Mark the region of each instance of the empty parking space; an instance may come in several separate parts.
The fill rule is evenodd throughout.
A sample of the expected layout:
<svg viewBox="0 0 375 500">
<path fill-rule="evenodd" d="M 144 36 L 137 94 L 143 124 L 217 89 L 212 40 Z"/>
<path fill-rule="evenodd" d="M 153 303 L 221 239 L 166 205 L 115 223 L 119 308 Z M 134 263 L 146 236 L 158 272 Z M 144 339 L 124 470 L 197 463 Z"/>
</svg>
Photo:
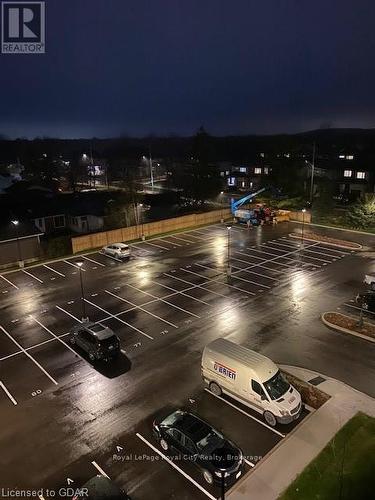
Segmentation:
<svg viewBox="0 0 375 500">
<path fill-rule="evenodd" d="M 238 228 L 232 235 L 230 254 L 232 273 L 230 280 L 226 277 L 227 255 L 227 229 L 220 225 L 154 238 L 153 240 L 132 245 L 142 257 L 134 256 L 130 262 L 117 262 L 98 252 L 44 264 L 4 275 L 0 281 L 0 290 L 15 294 L 28 291 L 33 294 L 33 307 L 29 309 L 32 315 L 21 313 L 4 317 L 3 325 L 10 335 L 0 334 L 0 360 L 11 360 L 14 367 L 27 356 L 27 367 L 33 366 L 33 371 L 47 379 L 47 386 L 73 372 L 82 371 L 76 367 L 85 362 L 85 357 L 68 345 L 70 328 L 81 322 L 83 316 L 111 327 L 120 339 L 123 352 L 129 354 L 145 349 L 161 338 L 176 333 L 183 335 L 183 328 L 200 319 L 219 312 L 228 306 L 249 300 L 279 284 L 295 278 L 296 273 L 311 273 L 351 253 L 309 241 L 302 250 L 299 242 L 287 236 L 264 241 L 259 245 L 246 243 L 255 233 Z M 34 289 L 49 290 L 57 290 L 57 299 L 44 306 L 45 298 L 38 303 Z M 174 257 L 174 265 L 159 266 L 167 249 L 182 253 L 183 259 Z M 79 261 L 84 261 L 82 276 L 85 286 L 84 310 L 80 294 Z M 354 314 L 358 312 L 356 304 L 350 301 L 347 306 Z M 143 259 L 141 268 L 134 270 L 134 265 L 140 265 L 138 259 Z M 65 288 L 69 290 L 65 295 L 58 292 Z M 26 353 L 35 356 L 35 363 Z M 118 269 L 119 273 L 114 275 L 112 269 Z M 3 396 L 11 401 L 3 389 Z M 23 368 L 26 380 L 28 370 Z M 108 280 L 106 272 L 112 273 Z M 214 246 L 206 246 L 214 241 Z M 11 388 L 16 386 L 10 381 Z M 191 252 L 196 246 L 197 252 Z"/>
</svg>

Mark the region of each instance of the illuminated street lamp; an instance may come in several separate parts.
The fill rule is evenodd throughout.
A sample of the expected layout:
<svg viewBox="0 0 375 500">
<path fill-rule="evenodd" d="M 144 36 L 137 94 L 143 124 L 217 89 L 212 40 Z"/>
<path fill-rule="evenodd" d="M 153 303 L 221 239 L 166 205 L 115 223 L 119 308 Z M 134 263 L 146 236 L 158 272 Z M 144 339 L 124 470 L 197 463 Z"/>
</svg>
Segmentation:
<svg viewBox="0 0 375 500">
<path fill-rule="evenodd" d="M 140 203 L 138 205 L 139 222 L 141 227 L 141 238 L 143 242 L 145 239 L 145 237 L 143 227 L 143 216 L 142 211 L 143 205 L 144 204 Z"/>
<path fill-rule="evenodd" d="M 152 193 L 154 190 L 154 181 L 153 172 L 152 161 L 151 152 L 148 162 L 149 161 L 150 174 L 150 178 Z M 143 160 L 147 162 L 147 157 L 145 156 L 143 156 Z"/>
<path fill-rule="evenodd" d="M 304 207 L 302 210 L 302 226 L 301 243 L 301 249 L 305 248 L 304 247 L 304 234 L 305 216 L 306 210 Z"/>
<path fill-rule="evenodd" d="M 222 225 L 224 223 L 223 208 L 223 197 L 224 193 L 222 190 L 220 193 L 221 210 L 221 221 Z"/>
<path fill-rule="evenodd" d="M 227 229 L 227 277 L 229 282 L 231 275 L 230 250 L 230 235 L 232 226 L 228 224 Z"/>
<path fill-rule="evenodd" d="M 88 322 L 89 320 L 88 316 L 86 315 L 85 296 L 84 294 L 83 277 L 82 275 L 83 269 L 82 270 L 83 262 L 79 261 L 81 262 L 77 262 L 77 266 L 79 267 L 80 283 L 81 291 L 81 295 L 82 315 L 82 322 Z"/>
<path fill-rule="evenodd" d="M 14 220 L 11 221 L 12 225 L 15 227 L 16 233 L 17 248 L 18 254 L 18 263 L 19 267 L 23 267 L 24 264 L 22 258 L 20 242 L 19 237 L 19 220 L 14 219 Z"/>
</svg>

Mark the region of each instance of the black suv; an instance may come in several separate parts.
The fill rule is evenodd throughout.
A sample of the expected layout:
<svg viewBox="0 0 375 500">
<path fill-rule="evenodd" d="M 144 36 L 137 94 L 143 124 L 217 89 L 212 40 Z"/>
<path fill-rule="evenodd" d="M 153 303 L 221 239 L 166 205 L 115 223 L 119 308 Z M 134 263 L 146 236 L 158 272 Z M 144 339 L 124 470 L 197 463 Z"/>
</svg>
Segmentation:
<svg viewBox="0 0 375 500">
<path fill-rule="evenodd" d="M 368 292 L 358 294 L 356 298 L 356 302 L 360 307 L 362 304 L 363 309 L 368 311 L 375 312 L 375 292 L 368 291 Z"/>
<path fill-rule="evenodd" d="M 120 352 L 120 343 L 118 338 L 111 329 L 96 323 L 88 322 L 74 327 L 71 332 L 70 343 L 75 344 L 87 353 L 91 361 L 105 360 L 107 361 L 117 356 Z"/>
<path fill-rule="evenodd" d="M 241 450 L 231 442 L 225 439 L 223 435 L 208 424 L 193 414 L 179 410 L 172 413 L 162 420 L 153 422 L 153 433 L 158 440 L 162 449 L 166 452 L 170 450 L 177 453 L 183 459 L 192 461 L 200 470 L 206 482 L 209 484 L 217 483 L 222 485 L 222 478 L 224 474 L 225 485 L 229 485 L 239 478 L 242 472 L 243 456 Z"/>
</svg>

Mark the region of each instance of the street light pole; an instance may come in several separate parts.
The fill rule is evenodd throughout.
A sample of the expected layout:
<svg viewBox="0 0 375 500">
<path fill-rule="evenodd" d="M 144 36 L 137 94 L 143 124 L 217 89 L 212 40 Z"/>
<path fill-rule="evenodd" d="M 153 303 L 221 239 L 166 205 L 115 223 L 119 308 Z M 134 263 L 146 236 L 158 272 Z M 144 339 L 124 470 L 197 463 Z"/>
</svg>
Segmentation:
<svg viewBox="0 0 375 500">
<path fill-rule="evenodd" d="M 225 472 L 223 471 L 221 471 L 221 499 L 219 500 L 225 500 Z"/>
<path fill-rule="evenodd" d="M 228 281 L 229 281 L 231 277 L 231 273 L 230 254 L 230 239 L 231 227 L 229 224 L 227 227 L 228 232 L 227 243 L 227 275 Z"/>
<path fill-rule="evenodd" d="M 150 168 L 150 176 L 151 184 L 152 194 L 154 191 L 154 184 L 153 171 L 152 162 L 151 151 L 150 154 L 149 158 Z"/>
<path fill-rule="evenodd" d="M 301 243 L 301 249 L 305 248 L 304 247 L 304 233 L 305 215 L 306 210 L 304 207 L 302 210 L 302 226 Z"/>
<path fill-rule="evenodd" d="M 82 316 L 82 322 L 88 322 L 89 320 L 88 316 L 86 314 L 85 298 L 84 291 L 83 278 L 82 274 L 83 270 L 82 271 L 83 262 L 77 262 L 77 264 L 79 268 L 80 281 L 81 293 Z"/>
<path fill-rule="evenodd" d="M 223 208 L 223 197 L 224 193 L 222 190 L 220 194 L 221 206 L 221 221 L 222 225 L 224 223 Z"/>
<path fill-rule="evenodd" d="M 19 238 L 19 220 L 12 220 L 11 222 L 14 226 L 16 230 L 16 239 L 17 245 L 18 259 L 18 263 L 19 267 L 23 267 L 23 262 L 22 258 L 21 249 Z"/>
<path fill-rule="evenodd" d="M 141 238 L 143 242 L 145 239 L 145 237 L 143 229 L 143 219 L 142 212 L 143 204 L 141 203 L 137 206 L 139 206 L 139 217 L 141 228 Z"/>
</svg>

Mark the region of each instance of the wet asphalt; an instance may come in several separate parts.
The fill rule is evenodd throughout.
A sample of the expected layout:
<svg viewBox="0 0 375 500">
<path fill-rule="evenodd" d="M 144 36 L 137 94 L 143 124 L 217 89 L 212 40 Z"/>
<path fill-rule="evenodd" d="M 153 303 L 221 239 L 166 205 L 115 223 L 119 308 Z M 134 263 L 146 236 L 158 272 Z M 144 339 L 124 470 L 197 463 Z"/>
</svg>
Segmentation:
<svg viewBox="0 0 375 500">
<path fill-rule="evenodd" d="M 0 279 L 0 488 L 44 488 L 39 498 L 53 498 L 47 487 L 56 492 L 55 498 L 63 498 L 67 486 L 78 487 L 95 474 L 104 472 L 137 499 L 163 499 L 218 498 L 219 490 L 205 484 L 199 471 L 191 465 L 175 461 L 175 469 L 157 453 L 158 445 L 151 433 L 152 420 L 162 411 L 182 407 L 194 412 L 220 430 L 240 447 L 247 458 L 246 470 L 257 464 L 294 426 L 277 427 L 276 432 L 259 423 L 261 416 L 246 408 L 235 408 L 205 391 L 200 376 L 200 358 L 203 346 L 221 335 L 271 357 L 275 362 L 305 367 L 339 379 L 375 398 L 375 344 L 329 330 L 320 321 L 321 312 L 339 309 L 357 316 L 354 298 L 362 289 L 364 274 L 374 270 L 374 237 L 318 229 L 324 233 L 362 243 L 365 249 L 355 253 L 306 240 L 303 251 L 289 234 L 300 230 L 300 225 L 284 223 L 277 226 L 248 230 L 242 226 L 231 229 L 231 253 L 232 277 L 228 284 L 225 274 L 227 262 L 227 228 L 218 224 L 133 245 L 131 261 L 122 263 L 97 252 L 5 274 Z M 122 355 L 114 363 L 93 365 L 69 344 L 69 331 L 82 317 L 78 261 L 84 261 L 82 275 L 85 291 L 85 311 L 92 320 L 110 326 L 121 339 Z"/>
</svg>

